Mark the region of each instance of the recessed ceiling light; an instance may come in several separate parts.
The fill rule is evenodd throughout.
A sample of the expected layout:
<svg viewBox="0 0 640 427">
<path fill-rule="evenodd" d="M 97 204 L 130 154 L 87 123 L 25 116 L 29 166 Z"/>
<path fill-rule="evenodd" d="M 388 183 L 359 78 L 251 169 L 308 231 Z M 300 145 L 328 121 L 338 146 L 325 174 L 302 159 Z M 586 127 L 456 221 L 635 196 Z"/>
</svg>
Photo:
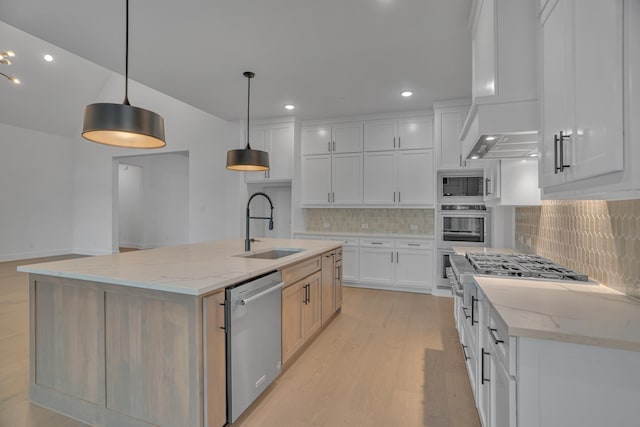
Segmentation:
<svg viewBox="0 0 640 427">
<path fill-rule="evenodd" d="M 14 57 L 15 55 L 15 53 L 14 52 L 10 50 L 11 51 L 8 51 L 6 52 L 9 57 Z"/>
<path fill-rule="evenodd" d="M 401 96 L 406 97 L 410 97 L 414 94 L 413 93 L 412 91 L 403 91 L 401 94 Z"/>
<path fill-rule="evenodd" d="M 533 153 L 528 154 L 529 157 L 539 157 L 539 153 L 535 152 Z"/>
<path fill-rule="evenodd" d="M 485 137 L 485 140 L 488 141 L 492 141 L 496 139 L 496 137 L 494 136 L 489 136 Z"/>
<path fill-rule="evenodd" d="M 473 160 L 478 159 L 479 159 L 479 156 L 478 155 L 474 155 L 470 157 L 472 158 L 470 159 L 475 159 Z"/>
<path fill-rule="evenodd" d="M 44 60 L 48 62 L 52 62 L 53 60 L 53 56 L 49 54 L 45 54 L 44 56 Z"/>
<path fill-rule="evenodd" d="M 291 104 L 287 104 L 283 107 L 288 110 L 293 110 L 295 109 L 295 105 Z"/>
<path fill-rule="evenodd" d="M 10 80 L 16 84 L 20 84 L 21 83 L 19 79 L 14 77 L 10 77 L 9 80 Z"/>
<path fill-rule="evenodd" d="M 6 65 L 10 65 L 11 63 L 11 61 L 2 57 L 0 57 L 0 64 Z"/>
</svg>

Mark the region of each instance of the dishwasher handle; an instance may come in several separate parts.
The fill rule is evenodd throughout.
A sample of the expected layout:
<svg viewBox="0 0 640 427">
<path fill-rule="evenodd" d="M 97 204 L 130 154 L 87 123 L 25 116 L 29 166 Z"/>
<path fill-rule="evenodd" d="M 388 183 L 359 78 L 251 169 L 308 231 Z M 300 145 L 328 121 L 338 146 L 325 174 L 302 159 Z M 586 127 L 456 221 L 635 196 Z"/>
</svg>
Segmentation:
<svg viewBox="0 0 640 427">
<path fill-rule="evenodd" d="M 240 301 L 240 305 L 245 305 L 262 297 L 273 292 L 282 288 L 284 282 L 280 282 L 280 283 L 268 288 L 249 297 Z"/>
</svg>

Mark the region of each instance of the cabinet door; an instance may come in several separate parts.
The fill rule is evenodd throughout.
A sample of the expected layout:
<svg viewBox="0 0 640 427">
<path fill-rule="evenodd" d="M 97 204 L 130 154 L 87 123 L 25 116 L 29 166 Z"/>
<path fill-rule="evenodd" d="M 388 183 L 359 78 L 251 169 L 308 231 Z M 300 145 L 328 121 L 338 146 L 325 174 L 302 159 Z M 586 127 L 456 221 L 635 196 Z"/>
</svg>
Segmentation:
<svg viewBox="0 0 640 427">
<path fill-rule="evenodd" d="M 373 120 L 364 122 L 364 151 L 377 151 L 392 150 L 396 149 L 397 143 L 397 120 Z"/>
<path fill-rule="evenodd" d="M 306 340 L 318 330 L 321 326 L 321 301 L 322 296 L 321 291 L 321 272 L 317 272 L 302 281 L 304 290 L 304 285 L 307 285 L 307 303 L 303 305 L 303 319 L 304 339 Z"/>
<path fill-rule="evenodd" d="M 336 205 L 361 205 L 363 200 L 363 183 L 362 166 L 363 160 L 362 153 L 356 154 L 334 154 L 333 157 L 332 202 Z"/>
<path fill-rule="evenodd" d="M 343 258 L 341 271 L 342 279 L 347 282 L 352 281 L 358 281 L 359 279 L 358 275 L 359 271 L 359 247 L 343 247 Z"/>
<path fill-rule="evenodd" d="M 226 424 L 226 365 L 225 344 L 226 340 L 225 331 L 225 316 L 224 312 L 225 292 L 221 291 L 204 298 L 204 329 L 205 333 L 204 352 L 205 397 L 207 418 L 204 426 L 211 427 L 220 427 Z"/>
<path fill-rule="evenodd" d="M 334 253 L 330 253 L 328 254 L 323 254 L 321 261 L 321 287 L 322 291 L 321 293 L 322 299 L 321 303 L 322 313 L 322 323 L 324 324 L 331 316 L 335 311 L 335 276 Z"/>
<path fill-rule="evenodd" d="M 270 169 L 267 174 L 269 179 L 291 179 L 293 175 L 293 125 L 289 124 L 271 126 L 268 131 L 268 146 Z"/>
<path fill-rule="evenodd" d="M 383 284 L 392 284 L 394 281 L 394 253 L 393 249 L 360 248 L 359 280 L 364 283 Z"/>
<path fill-rule="evenodd" d="M 251 148 L 263 151 L 269 151 L 267 146 L 268 132 L 268 127 L 251 127 L 249 133 L 249 140 Z M 245 172 L 245 181 L 247 182 L 264 181 L 267 177 L 267 172 L 263 171 L 259 172 Z M 271 161 L 271 154 L 270 156 L 270 163 Z"/>
<path fill-rule="evenodd" d="M 457 111 L 447 111 L 437 112 L 435 116 L 437 121 L 435 124 L 436 143 L 439 144 L 440 153 L 439 164 L 439 169 L 453 169 L 461 167 L 461 149 L 460 132 L 465 118 L 463 110 Z"/>
<path fill-rule="evenodd" d="M 326 154 L 331 152 L 331 145 L 332 141 L 331 134 L 331 126 L 315 126 L 313 127 L 308 127 L 302 128 L 301 142 L 302 150 L 302 155 Z"/>
<path fill-rule="evenodd" d="M 565 174 L 556 173 L 556 167 L 558 163 L 558 154 L 556 138 L 560 131 L 569 132 L 570 123 L 572 119 L 569 113 L 570 104 L 568 91 L 569 85 L 568 77 L 569 73 L 569 49 L 567 45 L 570 31 L 567 26 L 569 21 L 569 10 L 566 0 L 559 0 L 542 21 L 542 91 L 542 144 L 541 169 L 542 173 L 541 182 L 543 186 L 552 186 L 564 182 L 566 178 Z"/>
<path fill-rule="evenodd" d="M 398 148 L 403 150 L 410 149 L 422 149 L 433 148 L 433 116 L 426 116 L 424 117 L 418 117 L 414 118 L 400 119 L 398 123 Z"/>
<path fill-rule="evenodd" d="M 497 91 L 495 86 L 496 78 L 496 51 L 495 0 L 484 0 L 479 3 L 481 8 L 477 22 L 472 44 L 473 54 L 473 85 L 472 90 L 474 99 L 478 97 L 495 95 Z"/>
<path fill-rule="evenodd" d="M 433 165 L 433 154 L 432 150 L 421 150 L 423 151 L 405 152 L 398 152 L 398 201 L 400 206 L 433 206 L 435 202 L 434 198 L 435 190 L 435 171 Z"/>
<path fill-rule="evenodd" d="M 363 181 L 364 191 L 364 204 L 371 205 L 394 205 L 397 203 L 396 184 L 396 158 L 397 154 L 394 150 L 384 152 L 373 152 L 364 154 L 364 177 Z"/>
<path fill-rule="evenodd" d="M 302 314 L 304 302 L 306 297 L 302 282 L 297 282 L 292 285 L 287 287 L 282 290 L 282 356 L 283 364 L 304 344 L 304 334 Z"/>
<path fill-rule="evenodd" d="M 570 80 L 574 85 L 575 126 L 568 147 L 567 163 L 571 165 L 568 174 L 570 180 L 577 180 L 623 170 L 623 63 L 622 52 L 623 46 L 622 1 L 572 0 L 574 13 L 573 20 L 574 24 L 572 58 L 574 59 L 573 70 L 574 78 Z"/>
<path fill-rule="evenodd" d="M 330 154 L 315 156 L 303 156 L 302 163 L 302 196 L 304 205 L 330 205 L 331 187 L 331 156 Z"/>
<path fill-rule="evenodd" d="M 363 122 L 350 122 L 333 125 L 333 146 L 332 148 L 335 153 L 341 153 L 362 152 L 363 148 Z"/>
<path fill-rule="evenodd" d="M 492 356 L 490 363 L 490 371 L 492 375 L 490 384 L 491 394 L 490 398 L 491 408 L 489 418 L 490 418 L 492 427 L 516 427 L 516 399 L 515 397 L 516 383 L 514 379 L 510 377 L 506 369 L 497 356 Z"/>
<path fill-rule="evenodd" d="M 398 249 L 396 252 L 395 278 L 398 285 L 417 287 L 430 290 L 433 286 L 434 274 L 433 265 L 434 259 L 432 250 L 424 250 Z"/>
</svg>

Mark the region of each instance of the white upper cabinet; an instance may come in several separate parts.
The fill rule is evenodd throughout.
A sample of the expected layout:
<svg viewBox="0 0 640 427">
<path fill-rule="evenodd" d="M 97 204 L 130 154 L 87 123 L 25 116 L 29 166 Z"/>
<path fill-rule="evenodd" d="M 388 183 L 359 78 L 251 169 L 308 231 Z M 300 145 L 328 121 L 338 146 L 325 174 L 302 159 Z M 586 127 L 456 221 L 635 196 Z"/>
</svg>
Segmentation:
<svg viewBox="0 0 640 427">
<path fill-rule="evenodd" d="M 397 159 L 397 153 L 393 151 L 381 151 L 379 152 L 370 152 L 364 153 L 364 204 L 369 205 L 395 205 L 397 201 L 396 177 Z"/>
<path fill-rule="evenodd" d="M 484 200 L 488 207 L 505 206 L 535 206 L 541 204 L 541 198 L 538 180 L 538 160 L 531 158 L 527 159 L 518 159 L 484 160 L 484 189 L 485 195 Z"/>
<path fill-rule="evenodd" d="M 347 154 L 334 154 L 332 166 L 332 191 L 331 202 L 335 205 L 361 205 L 363 201 L 363 157 L 362 153 L 351 153 Z"/>
<path fill-rule="evenodd" d="M 542 184 L 545 189 L 563 184 L 624 170 L 623 85 L 623 2 L 619 0 L 606 1 L 590 0 L 559 0 L 549 2 L 541 15 L 542 109 Z"/>
<path fill-rule="evenodd" d="M 434 143 L 437 153 L 436 157 L 437 169 L 458 169 L 466 166 L 465 162 L 462 158 L 460 134 L 464 121 L 469 109 L 469 103 L 464 102 L 460 105 L 452 104 L 448 103 L 434 104 Z"/>
<path fill-rule="evenodd" d="M 398 164 L 397 168 L 398 172 L 398 206 L 433 207 L 435 204 L 435 174 L 433 164 L 433 150 L 421 150 L 413 152 L 398 152 Z"/>
<path fill-rule="evenodd" d="M 251 148 L 268 152 L 269 156 L 270 170 L 263 172 L 247 172 L 245 175 L 246 182 L 265 182 L 275 180 L 291 180 L 293 175 L 293 164 L 294 128 L 293 123 L 276 123 L 251 127 L 249 135 L 249 140 Z"/>
<path fill-rule="evenodd" d="M 395 119 L 369 120 L 364 122 L 364 152 L 378 151 L 397 150 L 424 149 L 433 147 L 433 116 L 429 116 Z"/>
<path fill-rule="evenodd" d="M 313 156 L 304 156 L 302 159 L 302 205 L 325 206 L 331 205 L 331 180 L 332 176 L 331 169 L 331 164 L 332 160 L 330 154 Z"/>
<path fill-rule="evenodd" d="M 343 153 L 362 152 L 363 142 L 363 122 L 353 122 L 337 123 L 332 125 L 304 127 L 302 130 L 302 155 L 311 155 L 331 153 Z"/>
</svg>

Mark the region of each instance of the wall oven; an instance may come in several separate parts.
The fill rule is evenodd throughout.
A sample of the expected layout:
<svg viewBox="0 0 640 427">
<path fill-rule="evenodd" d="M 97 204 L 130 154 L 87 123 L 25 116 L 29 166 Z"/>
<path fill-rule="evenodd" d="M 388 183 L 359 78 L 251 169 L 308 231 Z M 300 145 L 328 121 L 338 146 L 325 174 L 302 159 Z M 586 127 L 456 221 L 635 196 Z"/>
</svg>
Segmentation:
<svg viewBox="0 0 640 427">
<path fill-rule="evenodd" d="M 490 215 L 487 210 L 485 205 L 480 204 L 478 205 L 441 205 L 439 213 L 439 231 L 440 229 L 439 242 L 446 244 L 464 246 L 484 246 L 488 244 L 489 228 L 489 221 Z"/>
</svg>

